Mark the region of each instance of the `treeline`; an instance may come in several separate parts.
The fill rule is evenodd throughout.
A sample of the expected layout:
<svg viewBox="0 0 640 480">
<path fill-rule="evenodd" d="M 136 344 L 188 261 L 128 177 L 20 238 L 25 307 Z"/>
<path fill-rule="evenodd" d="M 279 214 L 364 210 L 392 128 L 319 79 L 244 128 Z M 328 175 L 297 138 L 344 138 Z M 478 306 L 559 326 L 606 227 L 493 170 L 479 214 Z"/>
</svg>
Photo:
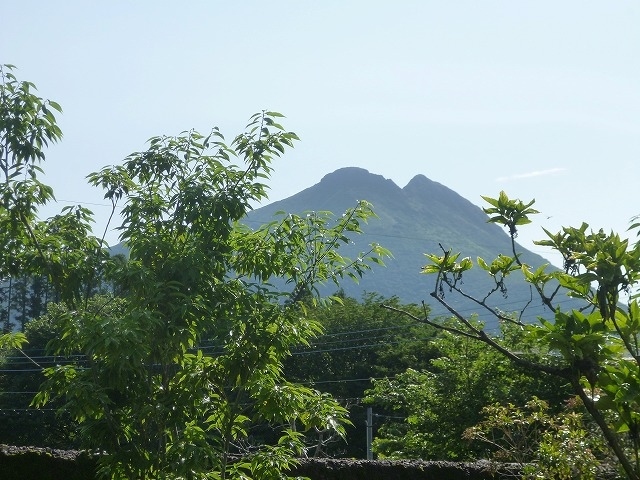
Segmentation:
<svg viewBox="0 0 640 480">
<path fill-rule="evenodd" d="M 6 333 L 16 331 L 25 332 L 26 324 L 32 319 L 37 318 L 46 313 L 47 303 L 60 301 L 60 293 L 46 275 L 35 276 L 30 274 L 16 277 L 9 276 L 0 280 L 0 318 L 1 332 Z M 97 272 L 91 284 L 87 284 L 82 288 L 89 289 L 88 295 L 112 293 L 120 293 L 118 285 Z M 117 262 L 126 262 L 126 255 L 119 253 L 111 257 Z"/>
<path fill-rule="evenodd" d="M 339 302 L 323 306 L 309 306 L 308 316 L 317 321 L 322 329 L 306 344 L 293 346 L 283 365 L 285 373 L 290 380 L 333 396 L 348 411 L 350 423 L 343 438 L 330 429 L 306 432 L 306 455 L 342 458 L 366 458 L 366 409 L 370 407 L 374 413 L 374 450 L 380 458 L 419 458 L 429 460 L 468 460 L 488 455 L 485 444 L 463 440 L 464 431 L 483 421 L 482 408 L 494 403 L 523 405 L 534 396 L 548 402 L 554 412 L 561 412 L 571 396 L 568 386 L 549 377 L 531 374 L 514 366 L 502 356 L 482 344 L 459 338 L 381 306 L 390 305 L 424 314 L 424 306 L 401 305 L 396 298 L 387 299 L 370 292 L 359 299 L 347 298 L 338 293 Z M 56 412 L 53 405 L 44 409 L 35 409 L 31 405 L 34 395 L 42 386 L 44 368 L 67 363 L 83 363 L 82 353 L 67 357 L 53 355 L 46 345 L 62 335 L 60 318 L 69 313 L 63 304 L 51 303 L 47 313 L 27 323 L 25 329 L 28 344 L 21 350 L 14 350 L 4 355 L 0 369 L 0 443 L 78 449 L 78 424 L 62 412 Z M 272 427 L 256 425 L 247 441 L 260 443 L 278 434 Z M 204 339 L 199 348 L 208 356 L 220 355 L 224 346 L 214 339 Z M 522 338 L 511 329 L 497 336 L 512 345 L 522 342 Z M 110 297 L 96 296 L 91 302 L 103 303 Z"/>
<path fill-rule="evenodd" d="M 16 330 L 24 331 L 26 323 L 31 319 L 42 315 L 45 311 L 47 303 L 59 300 L 47 278 L 43 276 L 35 277 L 25 276 L 16 278 L 9 277 L 0 284 L 0 320 L 3 332 L 7 333 Z"/>
</svg>

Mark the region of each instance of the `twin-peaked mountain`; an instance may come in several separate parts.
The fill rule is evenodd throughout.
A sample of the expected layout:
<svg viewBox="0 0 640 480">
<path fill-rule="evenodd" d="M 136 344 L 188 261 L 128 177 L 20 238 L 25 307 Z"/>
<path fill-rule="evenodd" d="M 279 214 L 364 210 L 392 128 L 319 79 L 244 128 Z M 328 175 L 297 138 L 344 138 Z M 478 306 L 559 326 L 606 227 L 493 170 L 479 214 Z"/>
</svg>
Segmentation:
<svg viewBox="0 0 640 480">
<path fill-rule="evenodd" d="M 312 211 L 332 211 L 337 217 L 347 209 L 355 206 L 358 200 L 368 200 L 378 217 L 363 226 L 364 235 L 353 235 L 355 245 L 345 248 L 344 254 L 351 257 L 367 249 L 368 244 L 377 243 L 392 251 L 393 258 L 385 260 L 386 267 L 376 266 L 356 284 L 347 279 L 341 285 L 347 295 L 358 298 L 365 292 L 375 292 L 385 296 L 398 296 L 403 302 L 420 304 L 423 300 L 433 308 L 434 313 L 444 313 L 430 295 L 434 287 L 434 277 L 420 273 L 421 267 L 427 263 L 425 253 L 443 254 L 439 244 L 455 253 L 461 252 L 461 257 L 482 258 L 489 262 L 499 254 L 509 254 L 511 250 L 510 238 L 500 226 L 486 222 L 489 218 L 482 210 L 450 189 L 421 175 L 417 175 L 402 189 L 392 181 L 359 168 L 341 168 L 325 176 L 319 183 L 288 198 L 257 209 L 248 215 L 247 224 L 251 226 L 272 221 L 276 212 L 301 213 Z M 495 292 L 487 302 L 504 311 L 518 310 L 533 298 L 525 317 L 532 319 L 539 315 L 550 316 L 549 310 L 544 308 L 517 271 L 507 282 L 507 297 Z M 463 288 L 474 296 L 483 298 L 491 287 L 485 272 L 476 266 L 463 277 Z M 550 262 L 518 245 L 524 262 L 536 267 Z M 445 292 L 445 297 L 467 314 L 474 312 L 482 313 L 480 307 L 467 303 L 455 302 L 456 296 Z M 328 284 L 326 293 L 333 293 L 335 286 Z"/>
</svg>

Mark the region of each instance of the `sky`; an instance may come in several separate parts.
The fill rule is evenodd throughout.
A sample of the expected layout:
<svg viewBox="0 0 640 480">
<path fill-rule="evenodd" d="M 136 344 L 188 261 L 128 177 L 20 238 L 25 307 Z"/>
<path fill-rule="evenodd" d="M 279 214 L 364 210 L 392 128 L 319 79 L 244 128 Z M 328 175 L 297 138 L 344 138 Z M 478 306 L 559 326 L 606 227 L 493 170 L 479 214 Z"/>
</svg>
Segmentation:
<svg viewBox="0 0 640 480">
<path fill-rule="evenodd" d="M 40 95 L 60 103 L 65 111 L 57 117 L 65 138 L 47 151 L 44 182 L 54 187 L 58 201 L 50 215 L 69 203 L 82 203 L 95 211 L 97 232 L 103 230 L 109 211 L 102 192 L 88 185 L 85 176 L 106 166 L 120 163 L 129 153 L 144 150 L 147 138 L 194 129 L 205 132 L 218 125 L 228 140 L 242 132 L 251 114 L 267 109 L 285 114 L 284 126 L 300 135 L 301 142 L 273 165 L 270 201 L 283 199 L 319 182 L 323 176 L 343 167 L 357 166 L 391 179 L 402 188 L 418 173 L 447 186 L 480 207 L 482 195 L 496 197 L 502 189 L 511 197 L 535 201 L 540 213 L 533 224 L 520 230 L 519 241 L 526 247 L 555 261 L 549 251 L 531 242 L 544 237 L 542 226 L 553 232 L 586 222 L 593 228 L 617 231 L 625 236 L 632 217 L 640 213 L 638 186 L 640 173 L 640 4 L 635 0 L 562 0 L 379 1 L 375 0 L 169 1 L 4 0 L 1 11 L 0 63 L 16 65 L 18 78 L 36 83 Z M 107 240 L 115 244 L 118 235 L 109 231 Z"/>
</svg>

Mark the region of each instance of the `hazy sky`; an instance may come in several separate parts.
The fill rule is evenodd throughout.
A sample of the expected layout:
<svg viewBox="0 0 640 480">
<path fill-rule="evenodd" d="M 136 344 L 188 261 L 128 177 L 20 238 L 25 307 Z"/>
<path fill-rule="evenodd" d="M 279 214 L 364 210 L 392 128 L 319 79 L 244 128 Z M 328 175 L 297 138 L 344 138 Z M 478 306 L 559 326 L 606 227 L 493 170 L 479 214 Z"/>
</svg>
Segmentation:
<svg viewBox="0 0 640 480">
<path fill-rule="evenodd" d="M 0 11 L 0 63 L 16 64 L 19 78 L 35 82 L 41 96 L 58 101 L 65 111 L 59 118 L 65 139 L 48 152 L 45 181 L 54 187 L 59 200 L 92 204 L 101 228 L 107 213 L 101 192 L 86 186 L 85 175 L 143 148 L 148 137 L 219 126 L 228 139 L 241 132 L 250 115 L 265 108 L 286 114 L 285 127 L 298 133 L 302 141 L 275 165 L 270 199 L 282 199 L 318 182 L 324 175 L 344 166 L 359 166 L 391 179 L 402 187 L 418 173 L 449 187 L 479 206 L 483 195 L 496 196 L 500 190 L 525 200 L 535 197 L 540 221 L 520 232 L 520 241 L 538 253 L 547 254 L 529 240 L 542 238 L 541 225 L 553 231 L 585 221 L 593 227 L 625 231 L 632 216 L 639 214 L 638 189 L 640 170 L 640 5 L 637 0 L 523 1 L 292 1 L 147 1 L 5 0 Z"/>
</svg>

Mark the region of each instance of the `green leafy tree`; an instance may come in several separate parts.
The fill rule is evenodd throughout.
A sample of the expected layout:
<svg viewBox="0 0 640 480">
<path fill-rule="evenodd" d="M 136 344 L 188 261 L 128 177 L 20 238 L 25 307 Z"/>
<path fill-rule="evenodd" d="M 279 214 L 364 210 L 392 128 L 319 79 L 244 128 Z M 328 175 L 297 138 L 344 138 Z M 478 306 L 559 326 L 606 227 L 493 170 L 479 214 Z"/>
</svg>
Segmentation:
<svg viewBox="0 0 640 480">
<path fill-rule="evenodd" d="M 40 180 L 46 147 L 62 138 L 62 133 L 56 122 L 55 114 L 61 112 L 60 105 L 37 96 L 35 84 L 17 79 L 13 65 L 0 65 L 0 283 L 3 287 L 3 333 L 0 337 L 0 350 L 7 356 L 17 357 L 32 366 L 38 365 L 22 350 L 27 340 L 23 332 L 13 333 L 15 320 L 19 320 L 22 327 L 42 306 L 28 300 L 30 278 L 44 279 L 54 292 L 53 297 L 64 298 L 72 308 L 88 296 L 83 294 L 92 281 L 106 254 L 101 242 L 91 235 L 91 216 L 89 211 L 80 207 L 67 208 L 51 219 L 42 220 L 38 216 L 38 209 L 54 199 L 52 189 Z M 7 400 L 24 386 L 14 377 L 12 386 L 2 394 L 2 405 L 15 400 Z M 20 380 L 30 381 L 23 375 Z M 21 288 L 13 289 L 15 283 Z M 24 412 L 28 414 L 39 415 L 33 412 Z"/>
<path fill-rule="evenodd" d="M 0 278 L 5 279 L 17 275 L 22 275 L 30 266 L 23 261 L 26 245 L 30 244 L 34 234 L 33 230 L 38 208 L 53 199 L 53 190 L 38 180 L 38 175 L 42 171 L 39 165 L 45 158 L 44 149 L 49 143 L 61 140 L 62 134 L 55 120 L 54 111 L 62 111 L 57 103 L 44 100 L 33 93 L 35 85 L 30 82 L 17 80 L 13 73 L 14 67 L 10 65 L 2 65 L 0 69 L 0 169 L 2 176 L 1 182 L 0 239 Z"/>
<path fill-rule="evenodd" d="M 497 352 L 483 344 L 444 330 L 431 343 L 436 352 L 426 367 L 420 370 L 411 368 L 393 378 L 376 380 L 371 390 L 367 392 L 367 402 L 383 412 L 379 418 L 384 421 L 377 432 L 373 448 L 381 458 L 417 458 L 433 460 L 471 460 L 483 453 L 479 445 L 461 441 L 464 431 L 482 420 L 482 408 L 493 403 L 523 403 L 536 394 L 559 406 L 569 394 L 569 389 L 560 381 L 552 381 L 531 375 L 511 363 Z M 504 334 L 494 336 L 496 342 L 505 345 L 524 347 L 521 334 L 505 324 Z M 454 326 L 451 322 L 442 325 Z M 479 329 L 481 324 L 473 322 Z"/>
<path fill-rule="evenodd" d="M 41 420 L 45 414 L 25 410 L 29 398 L 17 392 L 33 392 L 39 374 L 25 371 L 39 368 L 39 363 L 23 350 L 28 338 L 23 332 L 11 333 L 15 320 L 19 321 L 21 330 L 26 330 L 26 321 L 43 313 L 43 307 L 47 300 L 64 298 L 71 309 L 87 298 L 86 287 L 90 286 L 106 254 L 101 242 L 91 235 L 91 213 L 80 207 L 65 208 L 59 215 L 43 220 L 38 217 L 38 209 L 55 198 L 52 189 L 40 180 L 46 147 L 62 139 L 62 133 L 56 122 L 55 114 L 62 111 L 58 103 L 38 97 L 34 83 L 18 80 L 13 65 L 0 65 L 0 282 L 3 287 L 3 326 L 6 333 L 0 337 L 0 348 L 12 363 L 21 365 L 10 369 L 12 378 L 3 378 L 2 407 L 12 406 L 29 418 L 28 426 Z M 5 430 L 18 443 L 33 442 L 36 437 L 22 434 L 30 428 Z M 26 425 L 13 417 L 5 425 Z M 61 445 L 52 436 L 50 446 Z M 44 420 L 40 425 L 41 433 L 47 430 Z M 20 408 L 16 408 L 16 395 L 20 395 L 18 402 Z"/>
<path fill-rule="evenodd" d="M 50 283 L 56 297 L 72 304 L 82 301 L 95 288 L 96 280 L 108 255 L 103 241 L 92 235 L 92 212 L 80 206 L 65 207 L 60 214 L 46 220 L 38 219 L 38 208 L 55 199 L 53 190 L 38 178 L 43 172 L 40 165 L 45 159 L 45 148 L 51 143 L 59 141 L 62 137 L 62 133 L 56 122 L 55 112 L 62 112 L 60 105 L 55 102 L 38 97 L 35 93 L 35 85 L 27 81 L 19 81 L 14 74 L 15 67 L 3 64 L 0 69 L 0 199 L 0 279 L 19 277 L 45 276 Z"/>
<path fill-rule="evenodd" d="M 361 231 L 361 224 L 374 214 L 365 201 L 336 218 L 328 214 L 286 215 L 254 231 L 240 223 L 252 203 L 264 199 L 272 161 L 298 138 L 277 123 L 281 114 L 265 111 L 252 117 L 246 131 L 227 145 L 216 128 L 207 137 L 191 131 L 176 137 L 152 137 L 148 150 L 130 155 L 122 165 L 108 167 L 89 176 L 90 182 L 107 190 L 105 196 L 115 204 L 123 200 L 121 238 L 131 250 L 128 262 L 109 262 L 104 275 L 115 280 L 126 296 L 123 308 L 107 303 L 97 311 L 80 306 L 59 318 L 63 335 L 51 343 L 52 353 L 59 355 L 83 354 L 80 362 L 47 369 L 46 387 L 35 399 L 40 407 L 57 400 L 78 424 L 86 447 L 102 450 L 100 474 L 114 478 L 284 478 L 284 473 L 304 448 L 303 433 L 314 428 L 344 432 L 347 411 L 327 395 L 285 379 L 282 363 L 294 346 L 307 344 L 320 330 L 320 325 L 306 316 L 304 300 L 316 299 L 318 282 L 338 282 L 345 277 L 358 277 L 388 253 L 376 244 L 353 260 L 341 256 L 337 249 Z M 276 443 L 256 445 L 250 435 L 255 425 L 270 425 L 280 432 Z M 284 287 L 276 287 L 276 279 L 284 281 Z"/>
<path fill-rule="evenodd" d="M 376 244 L 351 261 L 338 253 L 338 248 L 361 231 L 361 224 L 373 215 L 370 205 L 363 201 L 337 219 L 325 212 L 304 216 L 286 215 L 254 231 L 239 223 L 252 204 L 265 198 L 271 162 L 298 138 L 281 127 L 278 113 L 263 112 L 253 116 L 246 132 L 227 145 L 216 128 L 207 137 L 192 131 L 173 137 L 153 137 L 147 150 L 130 155 L 122 165 L 107 168 L 89 176 L 90 183 L 104 188 L 114 210 L 123 201 L 121 236 L 131 251 L 128 262 L 110 258 L 102 240 L 91 233 L 92 213 L 81 206 L 67 208 L 51 219 L 38 219 L 38 208 L 54 198 L 52 190 L 38 179 L 46 145 L 62 138 L 53 113 L 61 107 L 32 94 L 33 84 L 16 80 L 12 66 L 3 66 L 0 109 L 0 168 L 3 172 L 0 217 L 0 279 L 45 275 L 61 307 L 54 320 L 62 335 L 49 343 L 50 353 L 71 358 L 73 362 L 45 369 L 47 386 L 35 399 L 37 406 L 59 406 L 79 425 L 79 436 L 85 446 L 102 451 L 100 474 L 116 478 L 281 478 L 304 447 L 303 432 L 311 427 L 343 431 L 346 411 L 326 395 L 284 379 L 282 363 L 294 345 L 304 344 L 321 330 L 318 324 L 306 317 L 304 300 L 316 299 L 318 282 L 339 282 L 346 277 L 358 278 L 387 252 Z M 252 426 L 269 424 L 282 433 L 274 444 L 254 445 L 249 441 Z M 90 298 L 105 281 L 126 297 L 105 302 L 97 308 Z M 25 335 L 0 336 L 0 347 L 21 349 Z M 284 279 L 285 287 L 276 287 L 274 279 Z"/>
<path fill-rule="evenodd" d="M 62 133 L 56 122 L 55 112 L 61 112 L 61 107 L 55 102 L 43 99 L 35 94 L 35 86 L 32 82 L 18 80 L 14 74 L 15 68 L 11 65 L 1 65 L 0 73 L 0 281 L 10 281 L 15 278 L 45 277 L 55 292 L 55 296 L 71 303 L 76 303 L 80 301 L 86 288 L 90 288 L 107 254 L 102 242 L 91 234 L 91 211 L 81 207 L 66 207 L 60 214 L 45 220 L 38 219 L 38 209 L 54 199 L 53 190 L 38 178 L 42 172 L 41 164 L 45 158 L 45 149 L 49 144 L 61 140 Z"/>
<path fill-rule="evenodd" d="M 371 387 L 371 378 L 392 377 L 404 371 L 410 366 L 420 368 L 428 364 L 435 351 L 431 341 L 437 331 L 431 326 L 416 323 L 401 314 L 380 308 L 381 303 L 400 306 L 398 298 L 385 298 L 373 293 L 366 294 L 359 300 L 343 296 L 339 291 L 340 302 L 309 309 L 309 315 L 323 327 L 323 333 L 306 346 L 298 347 L 285 362 L 285 371 L 291 378 L 330 394 L 339 400 L 344 407 L 348 408 L 353 425 L 347 429 L 346 441 L 331 442 L 332 438 L 322 431 L 314 440 L 316 447 L 312 454 L 366 458 L 366 407 L 362 402 L 365 391 Z M 403 308 L 423 311 L 416 306 L 403 305 Z M 320 445 L 320 436 L 324 444 Z"/>
<path fill-rule="evenodd" d="M 14 348 L 24 344 L 25 335 L 12 333 L 11 307 L 13 278 L 39 272 L 44 256 L 37 262 L 30 261 L 29 246 L 34 247 L 38 208 L 54 198 L 51 188 L 38 180 L 38 174 L 42 171 L 39 165 L 45 158 L 44 149 L 48 144 L 60 140 L 62 135 L 53 113 L 62 110 L 57 103 L 45 100 L 35 94 L 35 84 L 18 80 L 13 72 L 15 67 L 11 65 L 0 65 L 0 281 L 6 285 L 3 292 L 4 334 L 0 336 L 0 348 Z"/>
<path fill-rule="evenodd" d="M 511 199 L 502 191 L 498 198 L 482 197 L 490 204 L 485 210 L 491 222 L 506 226 L 512 239 L 512 251 L 490 261 L 478 258 L 475 264 L 487 273 L 489 280 L 486 297 L 474 299 L 479 309 L 523 329 L 536 347 L 537 357 L 532 359 L 524 352 L 501 345 L 454 307 L 447 297 L 458 295 L 468 297 L 461 282 L 465 273 L 475 265 L 470 258 L 459 260 L 459 255 L 444 247 L 442 255 L 428 254 L 429 264 L 423 268 L 423 273 L 435 276 L 435 285 L 431 296 L 454 316 L 456 323 L 449 331 L 487 344 L 517 364 L 539 373 L 561 378 L 570 384 L 574 394 L 580 398 L 593 421 L 597 424 L 627 477 L 633 479 L 640 479 L 640 403 L 640 354 L 638 337 L 640 333 L 640 308 L 636 292 L 640 275 L 640 243 L 632 244 L 614 232 L 593 231 L 584 223 L 579 227 L 566 227 L 556 234 L 545 230 L 547 237 L 536 244 L 550 247 L 564 256 L 563 270 L 550 269 L 548 265 L 534 266 L 523 264 L 518 254 L 516 240 L 518 228 L 531 222 L 530 216 L 539 212 L 532 208 L 533 203 Z M 501 311 L 492 293 L 501 290 L 511 275 L 522 274 L 543 304 L 549 308 L 549 318 L 541 318 L 539 324 L 527 325 L 519 321 L 519 317 L 508 315 Z M 559 298 L 565 293 L 583 302 L 583 309 L 563 311 Z M 431 322 L 435 327 L 444 328 L 439 322 Z"/>
</svg>

